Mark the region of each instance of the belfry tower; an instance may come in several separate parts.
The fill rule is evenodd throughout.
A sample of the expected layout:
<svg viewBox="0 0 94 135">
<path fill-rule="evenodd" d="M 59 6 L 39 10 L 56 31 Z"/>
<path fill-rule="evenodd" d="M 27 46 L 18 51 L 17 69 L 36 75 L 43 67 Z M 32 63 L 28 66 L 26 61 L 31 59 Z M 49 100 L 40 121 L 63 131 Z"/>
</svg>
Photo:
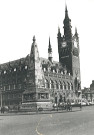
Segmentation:
<svg viewBox="0 0 94 135">
<path fill-rule="evenodd" d="M 73 36 L 72 32 L 71 19 L 69 17 L 67 7 L 66 5 L 65 10 L 65 17 L 63 22 L 64 26 L 63 29 L 64 27 L 64 34 L 65 35 L 61 36 L 60 28 L 58 28 L 58 48 L 59 58 L 59 62 L 63 65 L 61 66 L 66 66 L 67 70 L 67 72 L 69 72 L 72 77 L 73 75 L 74 89 L 81 89 L 79 88 L 75 88 L 79 86 L 81 81 L 80 76 L 80 66 L 79 51 L 79 39 L 77 31 L 77 29 L 75 29 L 75 33 Z"/>
</svg>

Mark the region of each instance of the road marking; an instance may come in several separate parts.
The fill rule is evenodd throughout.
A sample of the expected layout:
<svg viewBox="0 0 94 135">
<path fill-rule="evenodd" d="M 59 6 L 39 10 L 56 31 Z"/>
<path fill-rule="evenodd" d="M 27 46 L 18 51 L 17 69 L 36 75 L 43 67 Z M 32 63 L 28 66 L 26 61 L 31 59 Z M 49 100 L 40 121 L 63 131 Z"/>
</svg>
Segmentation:
<svg viewBox="0 0 94 135">
<path fill-rule="evenodd" d="M 42 134 L 38 131 L 38 129 L 39 125 L 42 119 L 42 116 L 41 118 L 37 125 L 36 130 L 37 134 L 40 135 L 44 135 Z"/>
<path fill-rule="evenodd" d="M 42 121 L 43 117 L 41 117 L 39 122 L 38 123 L 36 127 L 36 131 L 38 135 L 44 135 L 38 131 L 39 126 L 41 121 Z M 51 114 L 48 116 L 52 118 L 52 114 Z"/>
</svg>

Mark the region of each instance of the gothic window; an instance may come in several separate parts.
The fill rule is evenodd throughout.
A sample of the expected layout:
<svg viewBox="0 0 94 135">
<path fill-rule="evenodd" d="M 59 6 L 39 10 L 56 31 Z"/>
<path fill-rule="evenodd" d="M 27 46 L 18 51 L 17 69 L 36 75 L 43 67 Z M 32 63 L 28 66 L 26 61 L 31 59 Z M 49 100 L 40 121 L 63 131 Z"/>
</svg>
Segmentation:
<svg viewBox="0 0 94 135">
<path fill-rule="evenodd" d="M 70 83 L 67 82 L 68 90 L 70 90 Z"/>
<path fill-rule="evenodd" d="M 56 89 L 56 80 L 54 83 L 54 89 Z"/>
<path fill-rule="evenodd" d="M 50 80 L 50 88 L 54 88 L 54 84 L 52 80 Z"/>
<path fill-rule="evenodd" d="M 14 90 L 15 88 L 15 83 L 14 85 Z"/>
<path fill-rule="evenodd" d="M 10 84 L 9 86 L 9 91 L 10 89 Z"/>
<path fill-rule="evenodd" d="M 73 90 L 73 84 L 71 82 L 71 90 Z"/>
<path fill-rule="evenodd" d="M 45 79 L 45 88 L 49 88 L 49 83 L 47 79 Z"/>
<path fill-rule="evenodd" d="M 63 82 L 64 86 L 64 90 L 66 90 L 66 84 L 67 83 Z"/>
<path fill-rule="evenodd" d="M 57 81 L 55 81 L 55 89 L 59 89 L 59 85 Z"/>
<path fill-rule="evenodd" d="M 62 76 L 63 75 L 63 71 L 61 71 Z"/>
<path fill-rule="evenodd" d="M 62 89 L 63 87 L 61 81 L 60 80 L 59 84 L 60 87 L 58 88 Z"/>
</svg>

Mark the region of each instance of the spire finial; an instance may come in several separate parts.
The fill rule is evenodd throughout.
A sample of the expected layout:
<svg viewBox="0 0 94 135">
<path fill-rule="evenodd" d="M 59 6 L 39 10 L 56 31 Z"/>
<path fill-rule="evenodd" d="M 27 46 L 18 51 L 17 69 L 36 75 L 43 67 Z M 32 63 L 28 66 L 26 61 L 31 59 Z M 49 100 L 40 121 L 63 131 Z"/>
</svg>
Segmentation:
<svg viewBox="0 0 94 135">
<path fill-rule="evenodd" d="M 58 33 L 60 33 L 60 27 L 58 25 Z"/>
<path fill-rule="evenodd" d="M 35 36 L 34 34 L 33 38 L 33 42 L 35 42 L 36 41 Z"/>
<path fill-rule="evenodd" d="M 49 36 L 49 41 L 48 52 L 52 52 L 52 50 L 50 41 L 50 37 Z"/>
<path fill-rule="evenodd" d="M 68 12 L 67 8 L 67 4 L 65 2 L 65 12 Z"/>
<path fill-rule="evenodd" d="M 77 27 L 75 27 L 75 35 L 78 37 Z"/>
<path fill-rule="evenodd" d="M 77 27 L 75 27 L 75 33 L 77 33 Z"/>
<path fill-rule="evenodd" d="M 49 45 L 48 50 L 51 51 L 52 51 L 50 40 L 50 36 L 49 39 Z"/>
<path fill-rule="evenodd" d="M 49 40 L 48 53 L 48 58 L 52 63 L 52 50 L 50 42 L 50 38 L 49 36 Z"/>
<path fill-rule="evenodd" d="M 50 35 L 49 38 L 49 46 L 51 46 L 50 41 Z"/>
<path fill-rule="evenodd" d="M 68 16 L 68 12 L 67 5 L 65 2 L 65 17 L 68 18 L 70 18 Z"/>
</svg>

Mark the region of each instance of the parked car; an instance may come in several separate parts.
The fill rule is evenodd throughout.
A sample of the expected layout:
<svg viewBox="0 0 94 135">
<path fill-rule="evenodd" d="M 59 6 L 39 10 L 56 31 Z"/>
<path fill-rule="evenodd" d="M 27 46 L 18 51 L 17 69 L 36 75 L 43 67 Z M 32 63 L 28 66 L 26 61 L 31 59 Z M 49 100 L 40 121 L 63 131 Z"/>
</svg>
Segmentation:
<svg viewBox="0 0 94 135">
<path fill-rule="evenodd" d="M 75 105 L 75 102 L 73 101 L 72 100 L 71 105 Z"/>
</svg>

